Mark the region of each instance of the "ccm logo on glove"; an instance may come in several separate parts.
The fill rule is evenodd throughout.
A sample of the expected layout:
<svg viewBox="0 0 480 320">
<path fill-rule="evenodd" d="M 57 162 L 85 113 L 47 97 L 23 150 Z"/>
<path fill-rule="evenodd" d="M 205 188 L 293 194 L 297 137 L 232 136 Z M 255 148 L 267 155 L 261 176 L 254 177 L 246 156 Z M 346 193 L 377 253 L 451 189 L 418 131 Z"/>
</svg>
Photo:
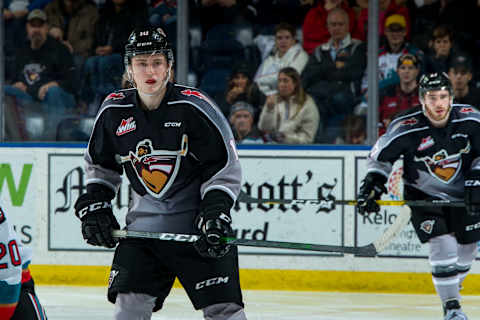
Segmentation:
<svg viewBox="0 0 480 320">
<path fill-rule="evenodd" d="M 102 201 L 104 202 L 97 202 L 89 205 L 85 207 L 78 211 L 78 217 L 81 219 L 87 214 L 100 209 L 112 208 L 112 206 L 110 202 Z"/>
</svg>

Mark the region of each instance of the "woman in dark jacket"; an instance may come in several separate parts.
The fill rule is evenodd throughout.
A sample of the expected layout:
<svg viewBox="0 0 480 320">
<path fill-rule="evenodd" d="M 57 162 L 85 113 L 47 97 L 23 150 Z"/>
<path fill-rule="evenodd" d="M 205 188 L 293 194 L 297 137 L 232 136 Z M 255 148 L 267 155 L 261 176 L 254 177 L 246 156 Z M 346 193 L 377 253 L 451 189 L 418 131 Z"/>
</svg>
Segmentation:
<svg viewBox="0 0 480 320">
<path fill-rule="evenodd" d="M 241 62 L 233 67 L 227 86 L 226 90 L 224 93 L 217 95 L 215 100 L 220 107 L 225 116 L 228 117 L 233 104 L 238 101 L 244 101 L 252 105 L 255 111 L 255 123 L 258 119 L 260 109 L 265 103 L 266 97 L 259 89 L 257 85 L 253 80 L 252 71 L 247 62 Z"/>
</svg>

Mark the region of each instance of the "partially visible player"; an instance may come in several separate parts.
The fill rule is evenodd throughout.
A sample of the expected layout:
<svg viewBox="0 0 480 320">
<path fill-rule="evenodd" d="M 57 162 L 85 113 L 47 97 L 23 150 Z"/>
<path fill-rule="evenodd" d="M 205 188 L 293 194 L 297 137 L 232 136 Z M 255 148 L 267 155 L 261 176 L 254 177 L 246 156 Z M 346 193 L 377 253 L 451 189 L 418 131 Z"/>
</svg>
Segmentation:
<svg viewBox="0 0 480 320">
<path fill-rule="evenodd" d="M 34 289 L 34 283 L 30 273 L 29 266 L 32 255 L 31 249 L 23 246 L 17 238 L 12 226 L 9 223 L 5 213 L 0 207 L 0 320 L 43 320 L 47 319 L 45 312 L 36 295 Z"/>
<path fill-rule="evenodd" d="M 419 96 L 422 107 L 414 108 L 391 122 L 385 135 L 379 138 L 369 154 L 367 174 L 362 183 L 358 197 L 358 213 L 363 214 L 371 212 L 378 212 L 380 208 L 376 202 L 386 190 L 385 183 L 395 161 L 403 155 L 404 200 L 440 199 L 465 202 L 466 207 L 412 207 L 412 223 L 420 241 L 429 245 L 429 262 L 431 266 L 433 282 L 443 306 L 445 320 L 466 320 L 467 318 L 460 306 L 460 288 L 477 254 L 477 242 L 480 238 L 480 113 L 470 105 L 453 104 L 453 90 L 447 74 L 434 73 L 422 76 L 419 85 Z"/>
</svg>

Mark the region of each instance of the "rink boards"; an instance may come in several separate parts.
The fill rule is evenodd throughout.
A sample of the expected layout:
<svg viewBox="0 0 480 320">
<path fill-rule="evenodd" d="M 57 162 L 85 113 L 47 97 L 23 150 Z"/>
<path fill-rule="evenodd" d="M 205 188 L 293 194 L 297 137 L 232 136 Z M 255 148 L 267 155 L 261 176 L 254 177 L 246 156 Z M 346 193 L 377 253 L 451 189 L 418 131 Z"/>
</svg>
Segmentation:
<svg viewBox="0 0 480 320">
<path fill-rule="evenodd" d="M 0 194 L 2 206 L 12 219 L 22 242 L 34 249 L 33 271 L 37 273 L 38 280 L 50 283 L 57 281 L 78 284 L 101 284 L 107 276 L 113 252 L 86 245 L 81 236 L 80 223 L 74 215 L 73 205 L 79 194 L 85 190 L 83 159 L 84 146 L 66 145 L 62 148 L 45 145 L 33 145 L 29 148 L 11 145 L 2 148 L 0 155 Z M 425 292 L 431 292 L 427 248 L 419 243 L 410 223 L 379 257 L 369 258 L 331 253 L 244 247 L 239 248 L 243 284 L 251 288 L 323 290 L 327 289 L 354 290 L 409 291 L 413 284 L 423 287 Z M 364 173 L 368 148 L 295 146 L 291 147 L 255 146 L 240 148 L 239 153 L 244 176 L 241 189 L 252 197 L 291 199 L 317 199 L 321 200 L 354 199 Z M 379 214 L 366 217 L 357 216 L 353 206 L 271 205 L 237 203 L 232 211 L 236 236 L 240 238 L 335 245 L 362 246 L 375 240 L 393 223 L 399 212 L 399 207 L 384 207 Z M 402 198 L 401 163 L 396 163 L 388 184 L 389 193 L 384 200 L 398 200 Z M 127 209 L 129 190 L 128 183 L 125 179 L 120 191 L 113 203 L 114 209 L 121 226 Z M 480 270 L 475 264 L 471 272 L 478 274 Z"/>
</svg>

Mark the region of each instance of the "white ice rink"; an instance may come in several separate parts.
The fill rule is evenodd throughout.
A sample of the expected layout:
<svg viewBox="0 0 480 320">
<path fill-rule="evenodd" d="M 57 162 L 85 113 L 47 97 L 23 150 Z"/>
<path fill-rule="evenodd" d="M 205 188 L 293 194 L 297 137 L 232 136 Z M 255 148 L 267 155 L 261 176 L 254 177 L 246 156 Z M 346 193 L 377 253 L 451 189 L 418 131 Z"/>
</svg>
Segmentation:
<svg viewBox="0 0 480 320">
<path fill-rule="evenodd" d="M 244 290 L 244 300 L 246 304 L 246 312 L 249 320 L 375 320 L 397 320 L 401 319 L 410 320 L 443 320 L 438 298 L 433 295 L 370 294 L 361 293 L 302 292 Z M 105 296 L 106 289 L 102 287 L 79 287 L 37 286 L 37 291 L 41 302 L 45 307 L 49 320 L 97 320 L 112 319 L 113 305 L 107 302 Z M 174 289 L 166 300 L 163 310 L 156 313 L 152 319 L 159 320 L 199 320 L 203 319 L 201 312 L 193 309 L 183 289 Z M 471 320 L 480 318 L 480 296 L 465 296 L 463 300 L 463 308 Z"/>
</svg>

